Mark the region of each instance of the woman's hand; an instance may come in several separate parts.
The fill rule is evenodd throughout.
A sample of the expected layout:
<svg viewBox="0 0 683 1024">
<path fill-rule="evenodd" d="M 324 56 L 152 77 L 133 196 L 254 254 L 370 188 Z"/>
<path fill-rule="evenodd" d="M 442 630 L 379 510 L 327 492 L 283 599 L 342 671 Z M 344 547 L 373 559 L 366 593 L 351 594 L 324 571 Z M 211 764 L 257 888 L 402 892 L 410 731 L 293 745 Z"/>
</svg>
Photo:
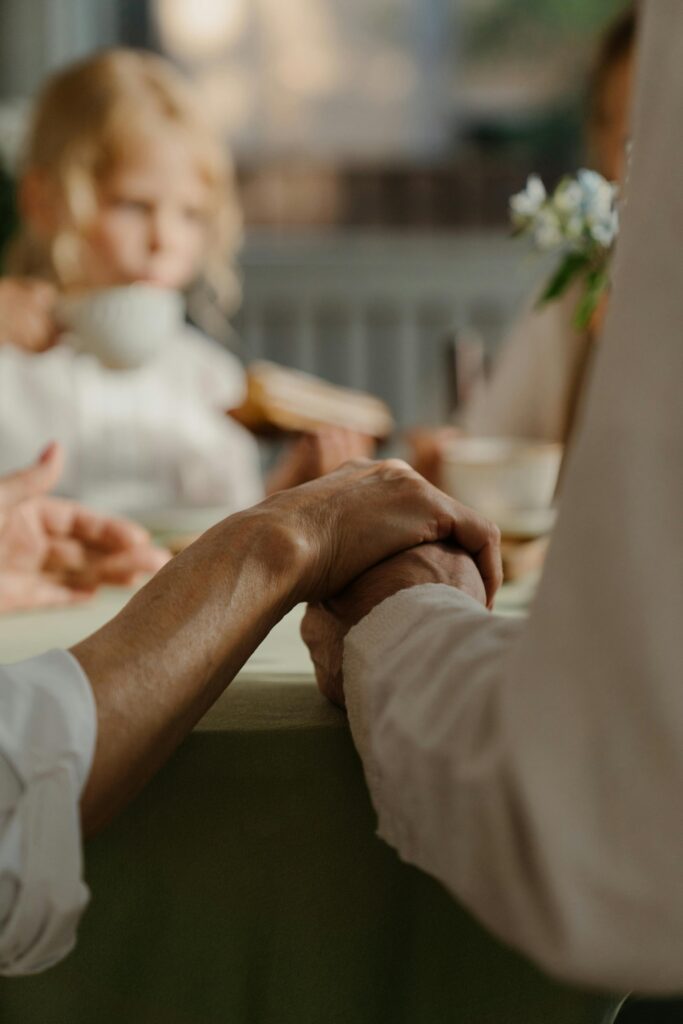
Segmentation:
<svg viewBox="0 0 683 1024">
<path fill-rule="evenodd" d="M 8 343 L 30 352 L 41 352 L 55 345 L 57 330 L 53 315 L 56 293 L 55 288 L 47 282 L 25 278 L 6 278 L 0 280 L 0 343 Z"/>
<path fill-rule="evenodd" d="M 294 487 L 326 475 L 352 459 L 372 457 L 376 445 L 372 438 L 343 428 L 329 427 L 310 433 L 304 434 L 287 449 L 270 474 L 267 483 L 267 492 L 271 494 Z"/>
<path fill-rule="evenodd" d="M 137 524 L 93 512 L 74 502 L 46 496 L 59 478 L 63 461 L 60 447 L 52 444 L 33 467 L 0 479 L 0 612 L 51 605 L 74 603 L 84 599 L 103 583 L 131 585 L 143 576 L 157 571 L 168 559 L 168 553 L 153 546 L 148 533 Z"/>
<path fill-rule="evenodd" d="M 458 588 L 482 604 L 487 603 L 483 582 L 471 557 L 461 549 L 446 544 L 426 544 L 395 556 L 369 570 L 354 581 L 340 594 L 330 600 L 309 606 L 301 626 L 302 637 L 309 648 L 315 668 L 318 685 L 322 693 L 335 704 L 343 707 L 345 703 L 342 672 L 344 640 L 349 630 L 384 600 L 401 590 L 427 583 L 440 583 Z"/>
<path fill-rule="evenodd" d="M 365 570 L 397 553 L 424 543 L 448 541 L 458 545 L 473 558 L 484 584 L 489 605 L 502 581 L 499 530 L 481 515 L 442 493 L 398 459 L 382 462 L 359 461 L 350 463 L 334 473 L 291 491 L 276 494 L 254 509 L 241 515 L 252 518 L 257 527 L 260 521 L 273 523 L 271 528 L 262 530 L 266 550 L 271 537 L 272 559 L 277 560 L 278 551 L 286 552 L 287 570 L 296 574 L 294 600 L 317 601 L 338 593 Z"/>
</svg>

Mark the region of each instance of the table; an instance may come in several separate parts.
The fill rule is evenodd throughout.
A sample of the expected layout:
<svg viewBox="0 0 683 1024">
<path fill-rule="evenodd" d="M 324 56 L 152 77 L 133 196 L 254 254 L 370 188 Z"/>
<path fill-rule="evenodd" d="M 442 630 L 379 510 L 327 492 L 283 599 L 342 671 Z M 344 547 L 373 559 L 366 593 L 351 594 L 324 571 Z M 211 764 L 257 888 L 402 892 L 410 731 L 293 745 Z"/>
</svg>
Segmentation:
<svg viewBox="0 0 683 1024">
<path fill-rule="evenodd" d="M 82 923 L 77 950 L 64 963 L 38 978 L 0 981 L 0 1020 L 5 1024 L 364 1024 L 602 1024 L 613 1019 L 615 1002 L 578 992 L 546 979 L 521 958 L 492 939 L 433 880 L 405 864 L 374 835 L 375 819 L 344 715 L 317 694 L 306 652 L 298 637 L 299 608 L 277 626 L 231 686 L 150 786 L 105 833 L 87 845 L 86 868 L 94 899 Z M 5 662 L 36 653 L 37 647 L 73 643 L 115 613 L 129 595 L 105 590 L 88 607 L 11 616 L 0 621 L 0 654 Z M 518 589 L 502 595 L 507 613 L 518 613 L 529 596 Z"/>
</svg>

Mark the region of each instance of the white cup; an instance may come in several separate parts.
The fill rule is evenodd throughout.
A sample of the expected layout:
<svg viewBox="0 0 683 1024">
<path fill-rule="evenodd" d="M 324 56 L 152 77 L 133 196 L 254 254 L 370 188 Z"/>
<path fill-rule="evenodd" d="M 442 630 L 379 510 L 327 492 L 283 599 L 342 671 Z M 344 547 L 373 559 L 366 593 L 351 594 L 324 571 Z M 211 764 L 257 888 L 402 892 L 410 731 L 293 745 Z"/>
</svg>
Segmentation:
<svg viewBox="0 0 683 1024">
<path fill-rule="evenodd" d="M 137 369 L 156 357 L 182 322 L 185 301 L 180 293 L 145 284 L 134 284 L 60 297 L 56 312 L 58 322 L 67 332 L 66 342 L 77 350 L 95 355 L 107 368 L 119 370 Z"/>
<path fill-rule="evenodd" d="M 463 437 L 453 439 L 443 455 L 442 485 L 449 494 L 503 526 L 511 517 L 521 520 L 525 516 L 540 522 L 548 521 L 557 485 L 563 450 L 562 444 L 500 438 Z"/>
</svg>

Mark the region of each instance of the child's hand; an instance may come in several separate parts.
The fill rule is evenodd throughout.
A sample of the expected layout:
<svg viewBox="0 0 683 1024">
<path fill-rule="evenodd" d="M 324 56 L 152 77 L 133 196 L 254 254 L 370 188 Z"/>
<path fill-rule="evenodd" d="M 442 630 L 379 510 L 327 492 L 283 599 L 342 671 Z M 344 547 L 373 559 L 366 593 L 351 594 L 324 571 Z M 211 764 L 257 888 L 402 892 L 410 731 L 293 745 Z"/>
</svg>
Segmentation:
<svg viewBox="0 0 683 1024">
<path fill-rule="evenodd" d="M 53 315 L 56 292 L 53 286 L 47 282 L 26 278 L 7 278 L 0 281 L 0 343 L 9 343 L 30 352 L 41 352 L 55 345 L 57 331 Z"/>
<path fill-rule="evenodd" d="M 330 427 L 303 435 L 288 448 L 269 475 L 267 482 L 267 490 L 268 494 L 294 487 L 330 473 L 352 459 L 373 457 L 375 447 L 374 439 L 343 428 Z"/>
</svg>

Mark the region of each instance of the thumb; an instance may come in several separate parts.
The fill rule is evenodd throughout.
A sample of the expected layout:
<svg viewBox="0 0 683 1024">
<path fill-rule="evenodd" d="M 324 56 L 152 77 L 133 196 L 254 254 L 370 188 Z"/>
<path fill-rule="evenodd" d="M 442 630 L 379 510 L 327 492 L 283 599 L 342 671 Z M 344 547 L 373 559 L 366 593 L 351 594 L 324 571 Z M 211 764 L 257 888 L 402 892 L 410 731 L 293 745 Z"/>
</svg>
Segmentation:
<svg viewBox="0 0 683 1024">
<path fill-rule="evenodd" d="M 51 442 L 43 451 L 36 462 L 32 466 L 0 478 L 0 508 L 8 508 L 30 498 L 46 494 L 56 485 L 62 472 L 64 461 L 64 455 L 62 447 L 56 442 Z"/>
</svg>

